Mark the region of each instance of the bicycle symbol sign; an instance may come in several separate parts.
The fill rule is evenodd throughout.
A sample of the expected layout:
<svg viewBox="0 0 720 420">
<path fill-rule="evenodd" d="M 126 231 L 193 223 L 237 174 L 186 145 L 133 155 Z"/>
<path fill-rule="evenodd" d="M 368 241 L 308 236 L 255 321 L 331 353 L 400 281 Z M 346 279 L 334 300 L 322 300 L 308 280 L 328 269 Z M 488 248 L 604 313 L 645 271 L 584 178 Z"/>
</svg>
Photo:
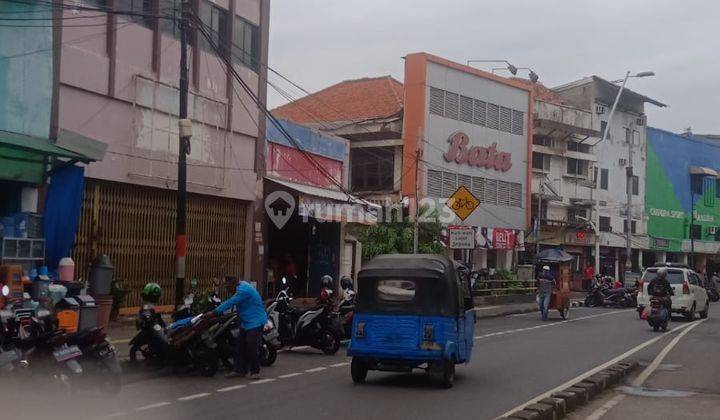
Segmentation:
<svg viewBox="0 0 720 420">
<path fill-rule="evenodd" d="M 450 197 L 447 202 L 446 205 L 463 221 L 472 214 L 474 210 L 478 208 L 480 204 L 480 200 L 475 197 L 466 187 L 460 186 Z"/>
</svg>

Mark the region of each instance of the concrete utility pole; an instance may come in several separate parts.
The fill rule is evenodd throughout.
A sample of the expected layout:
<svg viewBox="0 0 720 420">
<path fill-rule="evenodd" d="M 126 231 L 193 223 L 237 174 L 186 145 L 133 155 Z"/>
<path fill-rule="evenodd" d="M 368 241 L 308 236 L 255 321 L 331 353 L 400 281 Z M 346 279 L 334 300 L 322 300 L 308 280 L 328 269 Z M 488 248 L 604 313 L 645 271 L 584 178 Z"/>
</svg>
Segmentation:
<svg viewBox="0 0 720 420">
<path fill-rule="evenodd" d="M 192 126 L 187 114 L 188 110 L 189 74 L 187 60 L 187 52 L 189 33 L 188 19 L 189 15 L 189 0 L 181 0 L 181 18 L 179 23 L 180 35 L 180 75 L 179 98 L 179 117 L 178 124 L 179 130 L 178 175 L 176 229 L 176 272 L 175 295 L 175 304 L 180 305 L 183 301 L 186 271 L 186 255 L 187 245 L 186 236 L 187 172 L 186 157 L 190 149 L 190 140 L 192 133 Z"/>
<path fill-rule="evenodd" d="M 421 152 L 421 147 L 420 143 L 422 140 L 422 133 L 418 133 L 418 144 L 416 149 L 415 168 L 415 192 L 414 196 L 415 202 L 415 207 L 413 241 L 413 253 L 418 255 L 419 243 L 419 216 L 420 212 L 419 205 L 419 167 Z"/>
</svg>

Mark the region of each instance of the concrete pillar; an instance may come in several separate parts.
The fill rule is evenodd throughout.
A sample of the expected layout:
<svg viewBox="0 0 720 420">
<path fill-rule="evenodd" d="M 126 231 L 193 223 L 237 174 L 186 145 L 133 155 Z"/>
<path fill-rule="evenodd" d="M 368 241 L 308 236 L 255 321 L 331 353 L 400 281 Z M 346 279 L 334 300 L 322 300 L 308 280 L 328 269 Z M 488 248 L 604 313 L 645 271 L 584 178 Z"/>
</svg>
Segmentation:
<svg viewBox="0 0 720 420">
<path fill-rule="evenodd" d="M 619 248 L 615 248 L 615 257 L 614 272 L 614 276 L 617 280 L 620 276 L 619 265 L 620 261 L 620 255 Z"/>
<path fill-rule="evenodd" d="M 685 264 L 689 263 L 688 262 L 688 254 L 683 254 L 685 253 L 681 254 L 680 263 Z"/>
<path fill-rule="evenodd" d="M 638 267 L 640 272 L 642 272 L 643 268 L 643 250 L 638 250 Z"/>
<path fill-rule="evenodd" d="M 665 263 L 667 259 L 667 253 L 665 252 L 657 251 L 656 254 L 656 263 Z"/>
</svg>

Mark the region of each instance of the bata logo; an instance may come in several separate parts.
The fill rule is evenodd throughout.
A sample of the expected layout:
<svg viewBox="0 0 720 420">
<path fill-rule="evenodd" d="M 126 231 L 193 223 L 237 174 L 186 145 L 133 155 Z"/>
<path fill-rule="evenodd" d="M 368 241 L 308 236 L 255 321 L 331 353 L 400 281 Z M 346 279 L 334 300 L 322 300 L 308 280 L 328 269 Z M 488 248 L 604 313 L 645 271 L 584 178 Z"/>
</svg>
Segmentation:
<svg viewBox="0 0 720 420">
<path fill-rule="evenodd" d="M 468 147 L 469 139 L 465 133 L 457 132 L 449 137 L 450 148 L 443 156 L 447 162 L 454 162 L 460 164 L 465 164 L 474 167 L 498 170 L 504 172 L 508 171 L 512 167 L 511 157 L 511 153 L 497 151 L 497 143 L 494 143 L 488 147 L 482 147 L 476 146 Z"/>
</svg>

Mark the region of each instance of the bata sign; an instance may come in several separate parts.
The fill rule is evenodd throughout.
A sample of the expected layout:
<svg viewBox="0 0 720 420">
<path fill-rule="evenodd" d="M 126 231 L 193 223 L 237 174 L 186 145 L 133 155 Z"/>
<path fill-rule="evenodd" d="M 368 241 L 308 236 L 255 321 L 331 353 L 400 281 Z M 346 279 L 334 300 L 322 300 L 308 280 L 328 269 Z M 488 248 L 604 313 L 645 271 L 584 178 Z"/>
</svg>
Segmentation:
<svg viewBox="0 0 720 420">
<path fill-rule="evenodd" d="M 511 153 L 497 151 L 497 142 L 488 147 L 472 146 L 468 147 L 469 139 L 465 133 L 457 132 L 449 137 L 448 141 L 450 144 L 449 150 L 443 156 L 446 162 L 454 162 L 458 164 L 464 164 L 473 167 L 492 169 L 504 172 L 508 171 L 512 167 L 511 157 Z"/>
</svg>

